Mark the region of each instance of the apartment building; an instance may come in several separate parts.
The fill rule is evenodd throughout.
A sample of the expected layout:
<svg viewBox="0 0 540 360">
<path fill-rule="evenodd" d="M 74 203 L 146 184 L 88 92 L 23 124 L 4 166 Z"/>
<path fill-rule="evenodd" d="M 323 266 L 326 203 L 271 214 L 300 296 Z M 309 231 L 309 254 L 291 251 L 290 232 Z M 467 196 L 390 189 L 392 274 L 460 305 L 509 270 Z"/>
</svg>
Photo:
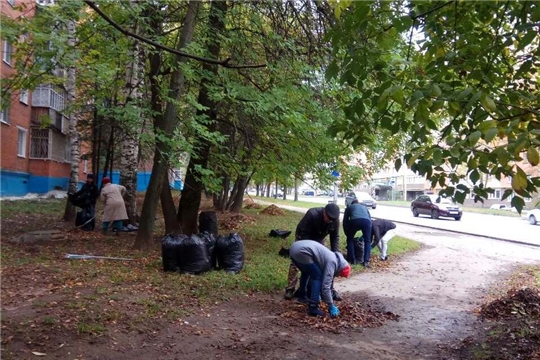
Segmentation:
<svg viewBox="0 0 540 360">
<path fill-rule="evenodd" d="M 359 185 L 358 190 L 369 192 L 376 198 L 380 200 L 401 200 L 412 201 L 419 195 L 428 193 L 437 194 L 442 188 L 438 185 L 432 189 L 431 182 L 426 180 L 425 177 L 417 175 L 405 166 L 400 169 L 400 171 L 396 171 L 393 164 L 389 164 L 383 169 L 374 175 L 371 180 Z M 474 203 L 474 194 L 469 194 L 465 201 L 465 205 L 473 207 L 489 207 L 494 204 L 503 203 L 510 204 L 511 196 L 503 201 L 502 197 L 507 189 L 511 189 L 511 178 L 503 178 L 499 181 L 494 176 L 489 176 L 484 179 L 486 186 L 494 189 L 494 193 L 490 194 L 484 203 L 478 202 Z M 518 164 L 529 177 L 536 177 L 540 176 L 540 166 L 533 166 L 525 160 Z M 527 207 L 534 205 L 540 201 L 540 194 L 537 193 L 531 198 L 524 199 Z M 472 184 L 465 182 L 461 182 L 465 185 L 472 189 Z"/>
<path fill-rule="evenodd" d="M 68 132 L 68 120 L 64 114 L 66 94 L 63 88 L 46 84 L 41 84 L 32 91 L 26 90 L 17 90 L 9 91 L 9 101 L 3 101 L 1 105 L 0 124 L 0 185 L 0 196 L 20 196 L 29 193 L 45 193 L 54 189 L 67 190 L 70 172 L 70 152 Z M 14 19 L 34 17 L 38 5 L 35 0 L 1 0 L 1 14 Z M 0 73 L 2 80 L 16 75 L 15 60 L 16 44 L 2 38 L 2 47 Z M 92 170 L 83 161 L 80 165 L 79 177 L 84 180 L 84 173 Z M 18 41 L 25 41 L 25 36 Z"/>
</svg>

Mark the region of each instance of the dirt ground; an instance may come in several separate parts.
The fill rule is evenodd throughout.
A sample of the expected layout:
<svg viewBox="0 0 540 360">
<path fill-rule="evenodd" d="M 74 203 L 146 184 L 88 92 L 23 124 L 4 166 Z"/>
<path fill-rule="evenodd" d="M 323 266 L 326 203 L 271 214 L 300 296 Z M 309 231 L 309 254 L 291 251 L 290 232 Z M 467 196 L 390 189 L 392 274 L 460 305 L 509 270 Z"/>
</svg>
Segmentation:
<svg viewBox="0 0 540 360">
<path fill-rule="evenodd" d="M 481 329 L 482 325 L 475 314 L 489 289 L 500 283 L 519 264 L 537 263 L 540 258 L 540 249 L 496 242 L 491 240 L 399 225 L 398 234 L 423 242 L 426 246 L 421 250 L 397 259 L 390 259 L 391 265 L 386 270 L 369 271 L 336 282 L 336 288 L 344 294 L 345 302 L 358 304 L 384 314 L 388 311 L 398 317 L 386 320 L 382 326 L 369 328 L 344 328 L 337 333 L 327 331 L 323 328 L 295 321 L 290 315 L 301 316 L 305 311 L 304 306 L 282 299 L 282 294 L 252 294 L 226 301 L 217 301 L 211 306 L 194 306 L 195 310 L 174 320 L 157 317 L 149 321 L 125 327 L 112 321 L 110 327 L 102 335 L 68 332 L 61 326 L 50 326 L 49 331 L 31 332 L 34 323 L 18 320 L 54 311 L 56 315 L 62 314 L 63 309 L 34 306 L 37 296 L 41 301 L 53 305 L 60 295 L 53 289 L 44 289 L 32 285 L 33 278 L 17 278 L 11 274 L 8 280 L 22 284 L 21 301 L 10 303 L 2 302 L 2 359 L 9 359 L 151 359 L 336 359 L 462 359 L 462 353 L 453 350 Z M 74 284 L 81 296 L 97 291 L 81 284 Z M 326 319 L 330 324 L 340 320 Z"/>
</svg>

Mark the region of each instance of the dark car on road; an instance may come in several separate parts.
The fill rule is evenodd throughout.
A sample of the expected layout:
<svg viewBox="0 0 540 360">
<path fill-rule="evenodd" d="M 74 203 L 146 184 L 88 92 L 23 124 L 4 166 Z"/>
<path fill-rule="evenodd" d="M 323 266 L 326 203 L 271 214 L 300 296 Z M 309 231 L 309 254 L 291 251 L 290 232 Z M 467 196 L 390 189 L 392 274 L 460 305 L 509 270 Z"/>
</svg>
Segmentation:
<svg viewBox="0 0 540 360">
<path fill-rule="evenodd" d="M 350 191 L 352 192 L 348 192 L 345 198 L 345 204 L 347 208 L 350 205 L 354 199 L 358 200 L 359 203 L 364 205 L 369 208 L 376 209 L 377 204 L 376 200 L 371 197 L 368 193 L 364 192 L 356 192 Z"/>
<path fill-rule="evenodd" d="M 437 195 L 420 195 L 418 198 L 411 202 L 411 211 L 416 218 L 420 215 L 428 215 L 437 220 L 440 217 L 451 217 L 458 221 L 462 218 L 462 209 L 456 204 L 449 199 L 441 197 Z"/>
</svg>

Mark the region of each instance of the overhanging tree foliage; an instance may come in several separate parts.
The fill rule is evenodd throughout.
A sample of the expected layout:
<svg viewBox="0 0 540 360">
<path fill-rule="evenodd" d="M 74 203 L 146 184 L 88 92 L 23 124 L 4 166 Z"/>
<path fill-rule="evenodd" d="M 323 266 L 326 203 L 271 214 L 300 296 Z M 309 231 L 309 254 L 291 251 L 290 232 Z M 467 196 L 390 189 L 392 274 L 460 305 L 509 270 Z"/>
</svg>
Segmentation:
<svg viewBox="0 0 540 360">
<path fill-rule="evenodd" d="M 410 146 L 404 158 L 409 168 L 446 188 L 442 192 L 463 202 L 470 188 L 459 182 L 467 178 L 474 184 L 473 191 L 477 200 L 487 197 L 491 191 L 482 180 L 482 174 L 488 174 L 500 179 L 504 176 L 512 178 L 512 188 L 520 197 L 512 197 L 512 205 L 521 210 L 524 205 L 523 197 L 528 197 L 540 187 L 540 178 L 528 176 L 517 163 L 525 159 L 534 167 L 539 163 L 538 149 L 540 145 L 540 90 L 538 86 L 540 8 L 538 2 L 520 1 L 494 2 L 428 1 L 389 2 L 367 1 L 357 2 L 341 1 L 334 6 L 338 20 L 331 34 L 334 59 L 328 68 L 327 75 L 357 89 L 358 97 L 349 102 L 348 121 L 336 122 L 334 129 L 336 133 L 346 133 L 362 142 L 370 142 L 368 134 L 375 128 L 385 129 L 393 133 L 410 132 Z M 466 173 L 456 171 L 461 164 L 466 164 Z M 512 190 L 507 190 L 504 199 L 512 194 Z M 401 159 L 397 159 L 396 168 L 401 167 Z"/>
</svg>

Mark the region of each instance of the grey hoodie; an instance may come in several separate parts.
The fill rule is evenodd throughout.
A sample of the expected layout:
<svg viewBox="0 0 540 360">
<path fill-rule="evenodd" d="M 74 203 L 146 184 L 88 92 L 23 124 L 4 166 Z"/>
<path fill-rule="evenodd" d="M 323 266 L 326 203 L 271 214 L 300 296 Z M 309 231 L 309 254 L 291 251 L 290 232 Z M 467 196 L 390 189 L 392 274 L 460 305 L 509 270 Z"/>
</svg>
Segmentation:
<svg viewBox="0 0 540 360">
<path fill-rule="evenodd" d="M 316 241 L 310 240 L 299 240 L 294 242 L 290 249 L 290 256 L 297 264 L 308 264 L 315 263 L 321 270 L 323 277 L 321 291 L 323 301 L 328 304 L 333 304 L 331 289 L 334 277 L 348 265 L 342 254 L 338 252 L 333 252 L 323 245 Z"/>
</svg>

